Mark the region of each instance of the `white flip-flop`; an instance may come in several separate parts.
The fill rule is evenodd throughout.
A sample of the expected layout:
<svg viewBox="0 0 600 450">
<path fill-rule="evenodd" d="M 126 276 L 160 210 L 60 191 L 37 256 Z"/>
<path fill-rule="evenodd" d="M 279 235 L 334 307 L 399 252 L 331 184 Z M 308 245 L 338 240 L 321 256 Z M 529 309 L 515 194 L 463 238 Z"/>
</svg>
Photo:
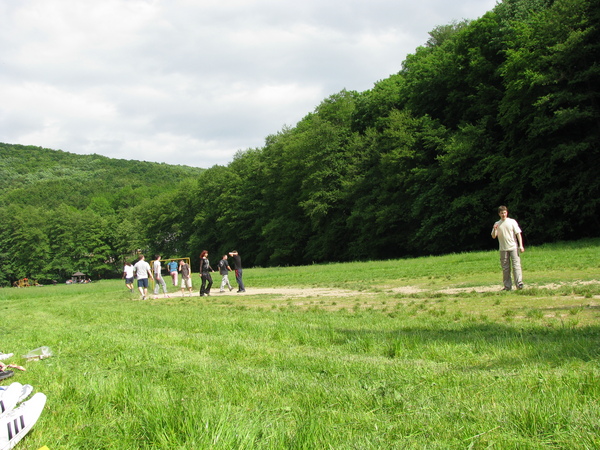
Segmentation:
<svg viewBox="0 0 600 450">
<path fill-rule="evenodd" d="M 42 393 L 36 393 L 32 398 L 11 411 L 5 416 L 0 419 L 0 450 L 10 450 L 24 437 L 38 420 L 42 412 L 46 402 L 46 396 Z"/>
</svg>

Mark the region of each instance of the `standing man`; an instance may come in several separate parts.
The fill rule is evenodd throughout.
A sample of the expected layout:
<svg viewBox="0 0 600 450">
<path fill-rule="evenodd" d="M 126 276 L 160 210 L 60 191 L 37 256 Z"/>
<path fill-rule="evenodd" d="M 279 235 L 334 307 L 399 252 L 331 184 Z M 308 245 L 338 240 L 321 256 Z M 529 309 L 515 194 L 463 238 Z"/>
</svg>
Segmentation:
<svg viewBox="0 0 600 450">
<path fill-rule="evenodd" d="M 181 273 L 181 287 L 182 297 L 186 296 L 185 295 L 185 288 L 187 288 L 189 293 L 190 298 L 192 295 L 192 283 L 191 270 L 189 265 L 184 260 L 180 260 L 179 265 L 179 270 Z"/>
<path fill-rule="evenodd" d="M 236 249 L 231 252 L 229 252 L 229 256 L 233 257 L 235 271 L 236 281 L 238 285 L 238 292 L 245 292 L 245 287 L 242 278 L 242 267 L 241 258 Z"/>
<path fill-rule="evenodd" d="M 178 264 L 177 262 L 173 260 L 174 261 L 170 261 L 167 265 L 169 271 L 172 278 L 172 282 L 173 286 L 177 286 L 178 282 Z"/>
<path fill-rule="evenodd" d="M 134 266 L 134 271 L 136 275 L 138 287 L 139 291 L 142 296 L 142 300 L 146 299 L 148 292 L 148 277 L 152 278 L 152 275 L 150 266 L 145 260 L 144 255 L 140 255 L 138 262 Z"/>
<path fill-rule="evenodd" d="M 155 255 L 155 260 L 153 263 L 153 269 L 155 281 L 154 290 L 154 294 L 156 297 L 159 293 L 161 285 L 162 287 L 165 298 L 169 298 L 166 285 L 161 273 L 162 270 L 160 261 L 161 257 L 160 255 Z"/>
<path fill-rule="evenodd" d="M 228 273 L 232 270 L 228 263 L 227 259 L 228 257 L 226 253 L 218 263 L 219 272 L 222 277 L 220 288 L 220 292 L 225 292 L 224 288 L 226 284 L 229 288 L 230 292 L 233 288 L 228 279 Z"/>
<path fill-rule="evenodd" d="M 511 261 L 514 280 L 517 289 L 523 289 L 522 274 L 519 254 L 525 251 L 522 240 L 521 230 L 518 224 L 514 219 L 508 218 L 508 210 L 506 206 L 500 206 L 498 209 L 498 214 L 500 218 L 493 226 L 491 234 L 492 238 L 499 240 L 500 260 L 503 272 L 503 282 L 504 286 L 503 290 L 509 291 L 512 289 L 511 272 Z"/>
</svg>

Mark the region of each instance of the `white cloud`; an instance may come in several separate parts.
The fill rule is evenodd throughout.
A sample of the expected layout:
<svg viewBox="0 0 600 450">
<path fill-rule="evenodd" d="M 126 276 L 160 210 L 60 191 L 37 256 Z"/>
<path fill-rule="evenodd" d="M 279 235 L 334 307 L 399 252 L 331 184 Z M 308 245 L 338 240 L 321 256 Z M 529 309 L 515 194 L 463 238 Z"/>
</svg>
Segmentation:
<svg viewBox="0 0 600 450">
<path fill-rule="evenodd" d="M 0 135 L 0 142 L 35 145 L 78 153 L 98 153 L 113 157 L 202 166 L 229 163 L 237 150 L 261 146 L 267 136 L 296 123 L 325 98 L 345 88 L 361 91 L 371 88 L 374 83 L 398 71 L 405 56 L 427 40 L 430 29 L 462 18 L 476 18 L 494 6 L 494 0 L 423 0 L 419 2 L 383 0 L 307 0 L 300 2 L 289 0 L 108 0 L 92 4 L 75 0 L 0 0 Z"/>
</svg>

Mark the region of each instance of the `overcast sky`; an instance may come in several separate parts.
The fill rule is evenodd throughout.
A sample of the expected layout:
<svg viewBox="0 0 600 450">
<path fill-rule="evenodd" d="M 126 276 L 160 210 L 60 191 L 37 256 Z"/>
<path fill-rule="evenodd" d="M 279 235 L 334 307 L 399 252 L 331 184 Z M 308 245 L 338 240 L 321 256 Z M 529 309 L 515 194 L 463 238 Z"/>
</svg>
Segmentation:
<svg viewBox="0 0 600 450">
<path fill-rule="evenodd" d="M 327 97 L 344 89 L 360 91 L 371 89 L 374 83 L 400 70 L 403 59 L 428 40 L 428 32 L 437 26 L 464 19 L 476 19 L 495 6 L 495 0 L 63 0 L 0 0 L 0 142 L 38 146 L 82 154 L 96 153 L 110 157 L 206 167 L 229 164 L 236 151 L 263 146 L 266 137 L 281 130 L 286 125 L 293 126 Z"/>
</svg>

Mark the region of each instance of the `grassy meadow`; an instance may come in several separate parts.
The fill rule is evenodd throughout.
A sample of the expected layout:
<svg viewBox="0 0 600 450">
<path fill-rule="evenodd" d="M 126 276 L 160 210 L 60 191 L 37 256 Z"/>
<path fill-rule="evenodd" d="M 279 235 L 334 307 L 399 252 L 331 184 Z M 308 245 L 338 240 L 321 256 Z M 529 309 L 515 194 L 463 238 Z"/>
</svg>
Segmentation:
<svg viewBox="0 0 600 450">
<path fill-rule="evenodd" d="M 589 449 L 600 448 L 600 239 L 528 247 L 522 257 L 525 290 L 501 292 L 501 273 L 497 250 L 411 259 L 289 267 L 244 269 L 246 294 L 218 293 L 220 277 L 216 274 L 212 297 L 181 297 L 166 277 L 172 297 L 142 301 L 127 291 L 122 280 L 107 280 L 89 284 L 0 289 L 3 334 L 0 351 L 22 355 L 39 346 L 50 346 L 55 356 L 41 361 L 24 362 L 19 356 L 7 361 L 23 365 L 28 370 L 0 383 L 26 382 L 49 396 L 43 415 L 18 449 L 87 449 Z M 301 297 L 274 293 L 252 294 L 260 288 L 300 288 L 306 291 Z M 197 296 L 199 277 L 194 274 L 194 290 Z"/>
</svg>

